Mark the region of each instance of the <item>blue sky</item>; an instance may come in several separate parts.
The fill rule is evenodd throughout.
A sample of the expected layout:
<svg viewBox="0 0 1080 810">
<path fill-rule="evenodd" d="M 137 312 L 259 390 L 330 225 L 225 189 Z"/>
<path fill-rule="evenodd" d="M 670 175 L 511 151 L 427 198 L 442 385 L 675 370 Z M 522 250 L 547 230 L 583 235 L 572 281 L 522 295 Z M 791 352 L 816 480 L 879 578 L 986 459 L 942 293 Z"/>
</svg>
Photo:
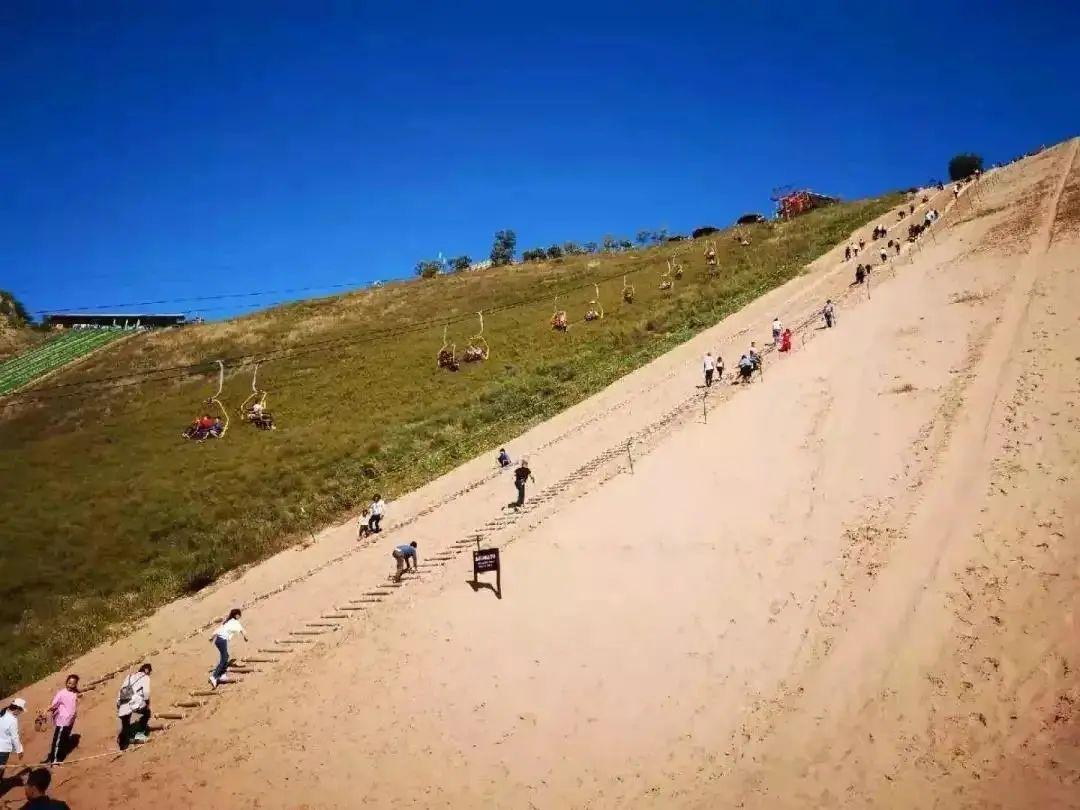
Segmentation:
<svg viewBox="0 0 1080 810">
<path fill-rule="evenodd" d="M 728 222 L 744 211 L 768 210 L 771 188 L 790 183 L 853 198 L 942 176 L 952 153 L 973 149 L 992 161 L 1080 132 L 1080 83 L 1075 79 L 1080 42 L 1080 3 L 875 3 L 539 3 L 519 8 L 514 3 L 115 3 L 9 2 L 0 7 L 0 93 L 0 287 L 12 289 L 31 310 L 354 283 L 409 274 L 416 261 L 442 253 L 486 257 L 494 230 L 512 227 L 522 248 L 667 226 L 673 231 Z M 222 317 L 283 295 L 204 305 L 205 317 Z M 194 303 L 151 306 L 156 312 L 192 309 Z"/>
</svg>

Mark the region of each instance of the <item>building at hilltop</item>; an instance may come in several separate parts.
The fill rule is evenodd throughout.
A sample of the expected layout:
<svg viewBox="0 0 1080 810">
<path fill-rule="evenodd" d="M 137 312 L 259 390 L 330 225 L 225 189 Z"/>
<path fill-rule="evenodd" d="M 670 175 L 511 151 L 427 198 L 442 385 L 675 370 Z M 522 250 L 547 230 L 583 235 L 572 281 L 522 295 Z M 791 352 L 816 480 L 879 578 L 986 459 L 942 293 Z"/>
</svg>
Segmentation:
<svg viewBox="0 0 1080 810">
<path fill-rule="evenodd" d="M 123 329 L 146 328 L 161 328 L 184 325 L 187 321 L 186 316 L 181 314 L 126 313 L 120 314 L 104 313 L 100 314 L 76 313 L 52 313 L 45 318 L 45 325 L 55 328 L 112 328 Z"/>
<path fill-rule="evenodd" d="M 807 189 L 792 190 L 774 195 L 772 199 L 777 203 L 777 218 L 787 220 L 815 209 L 835 204 L 840 202 L 839 198 L 823 195 Z"/>
</svg>

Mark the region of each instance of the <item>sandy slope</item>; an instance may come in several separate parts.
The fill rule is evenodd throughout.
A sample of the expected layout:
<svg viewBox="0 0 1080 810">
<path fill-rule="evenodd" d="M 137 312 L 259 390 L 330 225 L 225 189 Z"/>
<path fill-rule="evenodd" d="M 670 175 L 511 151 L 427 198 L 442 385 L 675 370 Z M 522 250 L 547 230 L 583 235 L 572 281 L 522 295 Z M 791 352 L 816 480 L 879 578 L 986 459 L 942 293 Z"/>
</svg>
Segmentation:
<svg viewBox="0 0 1080 810">
<path fill-rule="evenodd" d="M 948 212 L 933 237 L 874 277 L 872 296 L 846 288 L 851 270 L 834 251 L 799 278 L 696 339 L 520 439 L 511 450 L 531 454 L 539 500 L 516 519 L 500 511 L 513 488 L 481 458 L 397 503 L 380 543 L 359 547 L 346 526 L 156 615 L 139 631 L 72 664 L 87 678 L 155 650 L 157 711 L 201 685 L 214 655 L 199 627 L 232 604 L 253 604 L 244 616 L 257 649 L 287 638 L 316 641 L 218 694 L 137 753 L 78 762 L 59 772 L 57 794 L 80 807 L 202 807 L 214 802 L 237 807 L 718 807 L 1079 807 L 1075 663 L 1078 556 L 1077 434 L 1080 276 L 1080 162 L 1073 142 L 1003 170 Z M 746 388 L 713 389 L 703 418 L 698 368 L 705 347 L 734 362 L 752 337 L 763 343 L 773 314 L 795 324 L 843 294 L 838 328 L 803 327 L 791 357 L 769 356 L 764 380 Z M 391 544 L 420 541 L 425 571 L 319 637 L 288 635 L 385 583 Z M 468 587 L 468 539 L 478 532 L 505 551 L 504 599 Z M 85 697 L 78 757 L 108 751 L 115 678 Z M 41 706 L 55 682 L 26 691 Z M 24 723 L 34 754 L 47 743 Z M 631 474 L 624 446 L 633 437 Z"/>
</svg>

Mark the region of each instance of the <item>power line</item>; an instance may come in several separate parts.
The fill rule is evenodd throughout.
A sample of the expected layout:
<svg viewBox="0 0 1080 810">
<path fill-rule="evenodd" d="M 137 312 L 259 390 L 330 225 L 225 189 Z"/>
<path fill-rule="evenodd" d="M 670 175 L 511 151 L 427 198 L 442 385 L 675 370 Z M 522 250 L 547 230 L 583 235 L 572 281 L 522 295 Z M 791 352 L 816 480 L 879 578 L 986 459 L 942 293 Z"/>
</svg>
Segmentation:
<svg viewBox="0 0 1080 810">
<path fill-rule="evenodd" d="M 357 336 L 337 337 L 298 345 L 288 349 L 271 350 L 261 355 L 256 353 L 220 358 L 227 366 L 240 367 L 309 355 L 352 345 L 359 345 L 401 336 L 444 324 L 449 325 L 472 319 L 475 313 L 471 312 L 449 317 L 433 317 L 405 325 L 366 332 Z M 98 386 L 122 388 L 145 382 L 164 382 L 207 374 L 216 369 L 216 359 L 198 363 L 159 368 L 38 387 L 7 395 L 6 400 L 22 399 L 43 400 L 67 398 Z M 592 287 L 596 284 L 647 271 L 654 268 L 640 267 L 632 270 L 621 270 L 554 291 L 545 291 L 543 295 L 522 298 L 484 309 L 484 313 L 491 314 L 534 305 L 547 301 L 554 295 L 561 295 Z M 48 396 L 52 391 L 71 391 L 75 392 Z"/>
<path fill-rule="evenodd" d="M 269 295 L 284 295 L 321 290 L 360 289 L 369 286 L 374 282 L 348 282 L 344 283 L 290 288 L 275 290 L 265 290 L 235 293 L 226 293 L 213 295 L 181 297 L 133 302 L 100 304 L 89 306 L 55 307 L 32 310 L 32 314 L 43 314 L 67 312 L 85 312 L 124 308 L 154 306 L 176 303 L 190 303 L 208 301 L 231 300 Z M 185 310 L 188 312 L 196 310 Z"/>
</svg>

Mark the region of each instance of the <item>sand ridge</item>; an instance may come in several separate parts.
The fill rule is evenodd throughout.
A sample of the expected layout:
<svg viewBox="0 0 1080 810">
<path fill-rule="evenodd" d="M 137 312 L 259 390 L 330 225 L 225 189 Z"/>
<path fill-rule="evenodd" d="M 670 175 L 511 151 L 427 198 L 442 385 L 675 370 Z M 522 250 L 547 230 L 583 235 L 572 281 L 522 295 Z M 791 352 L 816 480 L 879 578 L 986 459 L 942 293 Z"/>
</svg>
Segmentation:
<svg viewBox="0 0 1080 810">
<path fill-rule="evenodd" d="M 351 526 L 328 532 L 310 549 L 288 552 L 207 594 L 160 612 L 138 634 L 76 662 L 81 671 L 103 671 L 191 627 L 194 608 L 202 621 L 320 564 L 320 571 L 257 603 L 245 617 L 258 646 L 270 645 L 386 577 L 386 546 L 404 536 L 419 538 L 426 568 L 417 581 L 371 605 L 370 611 L 255 676 L 259 685 L 223 693 L 142 751 L 95 766 L 61 771 L 57 795 L 87 807 L 133 805 L 152 784 L 165 807 L 221 801 L 251 807 L 491 806 L 868 806 L 928 806 L 966 779 L 946 772 L 916 730 L 944 734 L 927 714 L 927 689 L 951 698 L 949 673 L 969 664 L 939 657 L 955 640 L 954 581 L 976 549 L 984 479 L 1001 464 L 998 444 L 979 441 L 1015 401 L 1017 354 L 1036 315 L 1056 325 L 1034 292 L 1052 278 L 1063 296 L 1075 295 L 1075 274 L 1051 274 L 1053 262 L 1075 263 L 1076 241 L 1048 239 L 1059 201 L 1075 174 L 1075 141 L 987 178 L 978 204 L 952 208 L 936 234 L 875 279 L 871 297 L 846 289 L 851 270 L 834 249 L 808 273 L 525 437 L 519 443 L 539 476 L 538 503 L 515 520 L 500 511 L 512 489 L 482 458 L 395 505 L 396 516 L 419 516 L 370 547 L 352 551 Z M 778 313 L 802 328 L 792 357 L 769 356 L 763 382 L 710 393 L 707 421 L 694 385 L 704 347 L 738 351 Z M 156 698 L 175 699 L 202 678 L 213 652 L 201 635 L 174 642 L 159 655 Z M 1014 215 L 1024 190 L 1050 177 L 1055 194 L 1034 216 L 1036 239 L 1020 254 L 984 248 L 987 233 Z M 468 588 L 466 542 L 477 531 L 505 549 L 504 599 Z M 86 752 L 114 731 L 110 683 L 88 697 L 85 713 Z M 838 329 L 820 333 L 810 319 L 827 296 L 842 300 Z M 1058 395 L 1045 405 L 1066 412 L 1061 369 L 1046 368 Z M 986 751 L 1008 751 L 1016 735 L 996 728 Z M 998 763 L 984 771 L 1008 786 L 1021 783 Z M 983 729 L 996 720 L 991 701 L 973 716 Z M 1074 595 L 1076 579 L 1058 572 L 1054 586 Z M 1075 522 L 1076 509 L 1050 497 L 1057 514 Z M 1057 348 L 1077 347 L 1076 333 L 1065 331 Z M 621 451 L 633 436 L 634 472 Z M 1026 590 L 1018 603 L 1031 610 L 1037 595 Z M 1049 795 L 1066 780 L 1042 777 Z M 1059 471 L 1065 459 L 1040 461 Z"/>
</svg>

